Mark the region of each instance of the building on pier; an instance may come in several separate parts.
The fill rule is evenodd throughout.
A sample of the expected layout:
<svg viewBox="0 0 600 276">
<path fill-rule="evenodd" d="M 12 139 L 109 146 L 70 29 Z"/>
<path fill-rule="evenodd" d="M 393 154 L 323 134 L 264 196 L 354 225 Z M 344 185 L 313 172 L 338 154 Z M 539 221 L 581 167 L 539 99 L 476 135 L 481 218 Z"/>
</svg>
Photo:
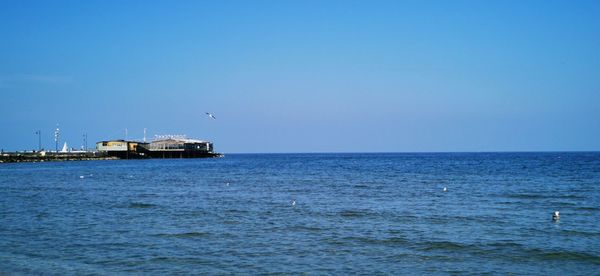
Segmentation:
<svg viewBox="0 0 600 276">
<path fill-rule="evenodd" d="M 96 149 L 100 152 L 106 153 L 107 155 L 124 159 L 144 158 L 144 155 L 140 155 L 138 152 L 138 146 L 148 143 L 139 142 L 135 141 L 119 140 L 109 140 L 107 141 L 101 141 L 96 143 Z"/>
<path fill-rule="evenodd" d="M 189 139 L 181 135 L 167 135 L 165 136 L 157 136 L 151 143 L 133 141 L 119 140 L 104 141 L 98 142 L 96 147 L 99 152 L 105 152 L 110 156 L 126 159 L 143 158 L 191 158 L 212 157 L 221 156 L 213 151 L 213 145 L 211 142 L 195 139 Z"/>
<path fill-rule="evenodd" d="M 211 142 L 200 140 L 174 136 L 170 136 L 162 138 L 158 138 L 151 142 L 140 146 L 138 152 L 152 158 L 187 158 L 210 157 L 214 156 L 213 149 L 213 145 Z"/>
</svg>

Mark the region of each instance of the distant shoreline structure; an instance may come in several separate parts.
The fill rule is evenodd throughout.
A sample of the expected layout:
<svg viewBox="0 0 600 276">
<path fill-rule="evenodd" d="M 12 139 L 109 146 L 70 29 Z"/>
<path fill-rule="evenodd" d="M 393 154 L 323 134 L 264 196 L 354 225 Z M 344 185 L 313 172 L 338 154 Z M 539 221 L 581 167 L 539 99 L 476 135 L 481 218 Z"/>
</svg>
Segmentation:
<svg viewBox="0 0 600 276">
<path fill-rule="evenodd" d="M 95 151 L 73 151 L 66 149 L 66 145 L 61 151 L 46 151 L 0 152 L 0 163 L 37 162 L 66 161 L 95 160 L 139 159 L 147 159 L 188 158 L 204 158 L 223 157 L 224 155 L 213 151 L 213 143 L 208 141 L 187 138 L 181 135 L 164 135 L 158 136 L 151 142 L 142 142 L 130 140 L 109 140 L 97 142 Z"/>
<path fill-rule="evenodd" d="M 97 152 L 104 153 L 109 156 L 124 159 L 164 158 L 201 158 L 220 157 L 224 155 L 213 152 L 213 143 L 208 141 L 187 138 L 181 135 L 162 135 L 157 137 L 151 142 L 144 142 L 125 140 L 115 140 L 101 141 L 96 143 Z"/>
</svg>

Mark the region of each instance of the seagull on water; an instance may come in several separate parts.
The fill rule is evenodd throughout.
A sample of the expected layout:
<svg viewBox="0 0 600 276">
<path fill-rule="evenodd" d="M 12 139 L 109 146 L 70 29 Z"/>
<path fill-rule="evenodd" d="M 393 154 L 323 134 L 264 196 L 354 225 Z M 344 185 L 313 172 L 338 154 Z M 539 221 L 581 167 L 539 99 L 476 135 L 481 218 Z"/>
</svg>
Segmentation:
<svg viewBox="0 0 600 276">
<path fill-rule="evenodd" d="M 447 187 L 444 187 L 443 190 L 445 192 L 447 192 Z"/>
<path fill-rule="evenodd" d="M 204 113 L 214 120 L 216 120 L 216 118 L 212 113 L 206 112 Z"/>
<path fill-rule="evenodd" d="M 294 206 L 296 205 L 296 200 L 292 200 L 291 205 Z"/>
</svg>

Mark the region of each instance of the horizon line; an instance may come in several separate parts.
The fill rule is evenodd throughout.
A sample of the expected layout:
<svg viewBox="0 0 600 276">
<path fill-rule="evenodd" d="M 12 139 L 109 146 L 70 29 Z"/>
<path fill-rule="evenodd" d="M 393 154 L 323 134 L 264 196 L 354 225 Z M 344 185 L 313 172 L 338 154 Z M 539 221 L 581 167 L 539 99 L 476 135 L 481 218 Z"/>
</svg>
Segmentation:
<svg viewBox="0 0 600 276">
<path fill-rule="evenodd" d="M 393 154 L 397 153 L 416 154 L 414 153 L 420 154 L 429 153 L 433 154 L 438 153 L 600 153 L 600 150 L 549 150 L 529 151 L 525 151 L 518 150 L 514 151 L 366 151 L 362 152 L 356 151 L 351 151 L 311 152 L 228 152 L 219 152 L 225 154 Z"/>
</svg>

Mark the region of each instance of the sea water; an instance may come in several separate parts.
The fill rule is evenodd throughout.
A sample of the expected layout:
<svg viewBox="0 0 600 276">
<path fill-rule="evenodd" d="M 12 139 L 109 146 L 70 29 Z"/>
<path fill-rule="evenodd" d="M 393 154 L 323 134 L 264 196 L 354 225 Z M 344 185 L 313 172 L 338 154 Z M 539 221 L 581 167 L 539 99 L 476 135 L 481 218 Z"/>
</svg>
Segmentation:
<svg viewBox="0 0 600 276">
<path fill-rule="evenodd" d="M 0 273 L 55 274 L 114 274 L 133 273 L 230 274 L 297 273 L 320 274 L 530 274 L 549 275 L 578 274 L 587 275 L 600 273 L 600 153 L 425 153 L 319 154 L 230 154 L 223 158 L 203 159 L 127 160 L 0 164 Z M 552 221 L 553 211 L 560 211 L 560 220 Z"/>
</svg>

